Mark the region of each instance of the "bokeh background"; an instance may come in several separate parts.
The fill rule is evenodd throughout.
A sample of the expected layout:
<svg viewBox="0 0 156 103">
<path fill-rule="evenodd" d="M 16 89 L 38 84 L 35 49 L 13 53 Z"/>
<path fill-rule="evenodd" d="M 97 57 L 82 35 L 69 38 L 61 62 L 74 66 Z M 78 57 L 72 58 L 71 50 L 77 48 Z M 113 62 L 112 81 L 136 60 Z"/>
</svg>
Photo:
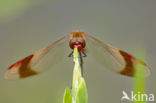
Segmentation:
<svg viewBox="0 0 156 103">
<path fill-rule="evenodd" d="M 10 65 L 24 57 L 48 45 L 62 35 L 76 30 L 80 30 L 93 35 L 105 42 L 120 48 L 138 57 L 138 51 L 142 50 L 146 50 L 146 61 L 152 72 L 152 75 L 146 79 L 146 92 L 156 94 L 156 68 L 156 39 L 156 0 L 43 0 L 0 0 L 0 103 L 62 103 L 63 95 L 65 88 L 71 86 L 72 78 L 72 72 L 73 64 L 71 61 L 67 63 L 63 61 L 53 68 L 48 70 L 48 71 L 39 75 L 24 79 L 11 81 L 3 78 L 4 73 Z M 89 100 L 89 103 L 121 103 L 122 92 L 124 89 L 128 93 L 133 90 L 133 85 L 134 79 L 129 77 L 121 76 L 95 63 L 96 64 L 85 64 L 85 79 L 87 84 Z M 94 63 L 96 60 L 89 60 Z"/>
</svg>

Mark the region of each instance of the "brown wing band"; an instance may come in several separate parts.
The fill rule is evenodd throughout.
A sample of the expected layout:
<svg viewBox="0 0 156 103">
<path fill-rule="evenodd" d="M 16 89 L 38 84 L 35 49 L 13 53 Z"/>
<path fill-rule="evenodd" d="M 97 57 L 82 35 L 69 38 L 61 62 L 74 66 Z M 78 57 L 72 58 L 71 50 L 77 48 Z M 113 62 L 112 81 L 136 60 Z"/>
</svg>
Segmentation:
<svg viewBox="0 0 156 103">
<path fill-rule="evenodd" d="M 126 75 L 129 76 L 134 76 L 134 72 L 135 72 L 133 61 L 134 57 L 127 53 L 123 51 L 119 51 L 120 53 L 123 57 L 125 61 L 125 66 L 121 72 L 120 70 L 120 74 Z"/>
<path fill-rule="evenodd" d="M 29 64 L 33 56 L 34 55 L 31 55 L 27 57 L 22 61 L 24 62 L 21 62 L 21 65 L 19 69 L 19 77 L 22 78 L 33 75 L 37 74 L 37 72 L 36 72 L 30 68 Z"/>
</svg>

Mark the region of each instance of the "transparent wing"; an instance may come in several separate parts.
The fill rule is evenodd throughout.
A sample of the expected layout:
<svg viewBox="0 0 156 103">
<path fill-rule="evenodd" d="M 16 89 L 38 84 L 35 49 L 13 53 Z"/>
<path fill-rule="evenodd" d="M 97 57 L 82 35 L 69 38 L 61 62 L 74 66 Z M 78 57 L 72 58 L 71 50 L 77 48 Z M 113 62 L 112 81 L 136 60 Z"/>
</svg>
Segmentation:
<svg viewBox="0 0 156 103">
<path fill-rule="evenodd" d="M 137 59 L 133 56 L 119 49 L 108 44 L 103 43 L 103 42 L 96 38 L 91 35 L 87 34 L 85 34 L 86 44 L 87 44 L 86 46 L 86 50 L 87 56 L 93 56 L 96 60 L 98 62 L 101 64 L 102 64 L 106 67 L 114 71 L 123 75 L 132 76 L 134 76 L 135 72 L 135 68 L 137 64 L 140 64 L 145 67 L 145 74 L 146 76 L 150 75 L 150 69 L 141 61 Z"/>
<path fill-rule="evenodd" d="M 69 43 L 70 35 L 66 34 L 68 35 L 65 35 L 60 38 L 47 47 L 40 50 L 21 60 L 14 64 L 10 66 L 4 76 L 7 79 L 13 79 L 24 78 L 30 76 L 35 75 L 41 72 L 54 66 L 59 62 L 61 62 L 62 58 L 64 58 L 68 56 L 68 55 L 71 51 L 69 47 Z"/>
</svg>

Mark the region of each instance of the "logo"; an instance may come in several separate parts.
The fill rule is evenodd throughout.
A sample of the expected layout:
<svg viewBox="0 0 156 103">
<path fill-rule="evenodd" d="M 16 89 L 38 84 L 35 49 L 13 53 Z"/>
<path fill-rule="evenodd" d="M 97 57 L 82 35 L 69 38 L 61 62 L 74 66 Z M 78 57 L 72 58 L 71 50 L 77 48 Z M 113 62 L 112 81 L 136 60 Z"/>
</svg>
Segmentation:
<svg viewBox="0 0 156 103">
<path fill-rule="evenodd" d="M 144 102 L 142 101 L 150 102 L 154 102 L 154 94 L 150 93 L 152 94 L 148 94 L 139 92 L 136 93 L 133 91 L 132 90 L 129 96 L 124 90 L 122 93 L 123 95 L 121 99 L 121 101 L 127 101 L 125 100 L 130 101 L 135 101 Z"/>
</svg>

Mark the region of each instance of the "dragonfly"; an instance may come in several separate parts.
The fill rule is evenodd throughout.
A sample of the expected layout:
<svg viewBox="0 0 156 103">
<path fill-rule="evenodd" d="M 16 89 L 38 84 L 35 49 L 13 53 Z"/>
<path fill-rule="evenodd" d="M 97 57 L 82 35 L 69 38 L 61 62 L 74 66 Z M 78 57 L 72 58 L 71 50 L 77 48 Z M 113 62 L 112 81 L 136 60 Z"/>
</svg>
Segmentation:
<svg viewBox="0 0 156 103">
<path fill-rule="evenodd" d="M 149 76 L 151 73 L 149 67 L 143 62 L 136 58 L 132 55 L 120 49 L 109 44 L 107 44 L 103 42 L 95 37 L 89 34 L 85 33 L 81 31 L 75 31 L 68 34 L 66 34 L 61 37 L 55 41 L 47 47 L 35 52 L 21 60 L 20 60 L 9 67 L 4 76 L 5 79 L 16 79 L 25 78 L 31 76 L 36 75 L 48 69 L 53 67 L 57 62 L 61 62 L 61 61 L 64 56 L 68 57 L 72 57 L 74 48 L 77 47 L 79 55 L 80 60 L 80 64 L 83 69 L 83 58 L 87 58 L 89 56 L 93 55 L 94 58 L 96 58 L 96 61 L 101 63 L 107 68 L 119 74 L 131 77 L 135 77 L 135 69 L 136 65 L 141 64 L 144 68 L 145 76 Z"/>
</svg>

